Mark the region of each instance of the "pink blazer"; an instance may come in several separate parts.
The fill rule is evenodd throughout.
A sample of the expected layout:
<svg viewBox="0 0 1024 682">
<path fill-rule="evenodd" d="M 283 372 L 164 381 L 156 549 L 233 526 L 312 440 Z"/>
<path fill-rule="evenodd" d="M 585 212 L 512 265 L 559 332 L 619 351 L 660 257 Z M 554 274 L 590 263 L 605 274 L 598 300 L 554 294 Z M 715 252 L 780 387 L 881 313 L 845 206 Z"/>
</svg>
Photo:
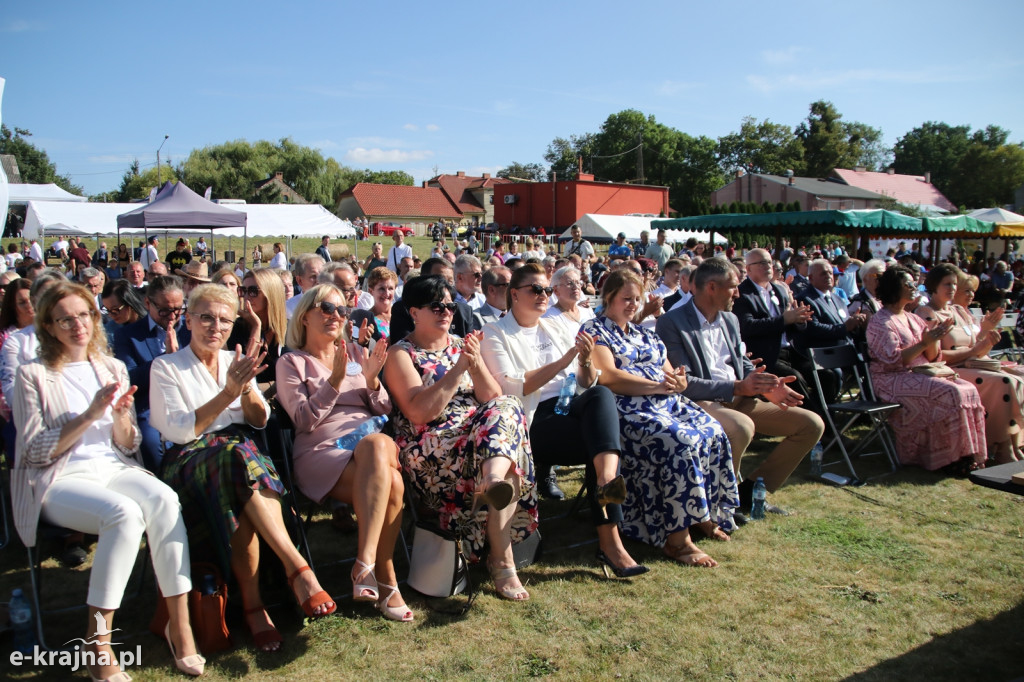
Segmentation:
<svg viewBox="0 0 1024 682">
<path fill-rule="evenodd" d="M 11 473 L 12 505 L 16 528 L 24 544 L 30 547 L 34 545 L 43 496 L 67 463 L 67 452 L 55 452 L 63 425 L 71 419 L 61 372 L 47 368 L 40 359 L 18 368 L 11 402 L 17 431 L 15 468 Z M 102 386 L 114 380 L 124 385 L 129 383 L 126 366 L 119 360 L 107 356 L 92 360 Z M 133 443 L 131 449 L 125 449 L 113 442 L 113 450 L 126 465 L 141 467 L 134 457 L 139 451 L 141 435 L 132 409 Z"/>
</svg>

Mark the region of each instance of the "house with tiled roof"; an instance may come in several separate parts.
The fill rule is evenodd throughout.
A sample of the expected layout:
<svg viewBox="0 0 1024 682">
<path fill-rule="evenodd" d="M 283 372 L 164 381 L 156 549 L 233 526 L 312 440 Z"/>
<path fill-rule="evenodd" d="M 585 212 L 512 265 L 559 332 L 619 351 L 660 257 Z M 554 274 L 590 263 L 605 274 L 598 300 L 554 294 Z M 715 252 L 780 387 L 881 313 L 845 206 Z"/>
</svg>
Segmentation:
<svg viewBox="0 0 1024 682">
<path fill-rule="evenodd" d="M 799 202 L 800 210 L 849 210 L 877 208 L 884 198 L 881 194 L 845 184 L 835 179 L 829 179 L 749 173 L 740 170 L 733 181 L 710 194 L 711 206 L 727 206 L 733 202 L 762 204 L 766 202 L 771 204 Z"/>
<path fill-rule="evenodd" d="M 495 185 L 512 184 L 512 180 L 492 176 L 487 172 L 479 176 L 467 176 L 463 170 L 453 174 L 441 174 L 427 181 L 424 186 L 440 188 L 466 220 L 476 224 L 486 224 L 494 221 L 494 208 L 493 199 Z"/>
<path fill-rule="evenodd" d="M 930 182 L 930 173 L 923 176 L 898 174 L 890 169 L 886 172 L 873 172 L 860 167 L 851 170 L 845 169 L 834 169 L 830 177 L 849 186 L 857 187 L 889 197 L 907 206 L 916 206 L 926 213 L 957 213 L 958 209 Z"/>
<path fill-rule="evenodd" d="M 309 203 L 306 199 L 284 181 L 282 172 L 278 171 L 268 178 L 254 183 L 254 195 L 266 192 L 272 193 L 276 192 L 281 203 L 288 203 L 305 204 Z"/>
<path fill-rule="evenodd" d="M 341 194 L 336 212 L 339 218 L 353 220 L 364 216 L 369 222 L 395 222 L 411 227 L 420 235 L 425 233 L 427 225 L 441 220 L 461 222 L 463 215 L 443 191 L 437 187 L 392 185 L 368 183 L 358 183 Z"/>
</svg>

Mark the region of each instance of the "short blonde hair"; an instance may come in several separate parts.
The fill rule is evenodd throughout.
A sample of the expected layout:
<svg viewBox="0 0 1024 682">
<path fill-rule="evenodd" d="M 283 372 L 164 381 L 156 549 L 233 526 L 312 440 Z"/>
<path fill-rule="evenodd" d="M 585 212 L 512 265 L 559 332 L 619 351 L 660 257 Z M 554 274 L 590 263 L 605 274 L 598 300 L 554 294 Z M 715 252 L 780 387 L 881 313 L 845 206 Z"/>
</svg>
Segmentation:
<svg viewBox="0 0 1024 682">
<path fill-rule="evenodd" d="M 601 298 L 604 308 L 608 308 L 610 302 L 619 291 L 631 284 L 637 286 L 641 293 L 644 294 L 644 283 L 640 276 L 628 267 L 622 267 L 610 272 L 602 288 L 601 294 Z"/>
<path fill-rule="evenodd" d="M 306 328 L 303 322 L 304 315 L 325 300 L 332 293 L 336 293 L 341 300 L 345 301 L 344 295 L 338 287 L 329 283 L 318 284 L 302 294 L 296 306 L 288 323 L 285 344 L 290 349 L 303 349 L 306 344 Z"/>
<path fill-rule="evenodd" d="M 204 283 L 193 289 L 190 293 L 188 301 L 188 306 L 190 310 L 202 303 L 219 303 L 227 305 L 237 316 L 239 302 L 238 297 L 223 285 L 212 283 Z"/>
</svg>

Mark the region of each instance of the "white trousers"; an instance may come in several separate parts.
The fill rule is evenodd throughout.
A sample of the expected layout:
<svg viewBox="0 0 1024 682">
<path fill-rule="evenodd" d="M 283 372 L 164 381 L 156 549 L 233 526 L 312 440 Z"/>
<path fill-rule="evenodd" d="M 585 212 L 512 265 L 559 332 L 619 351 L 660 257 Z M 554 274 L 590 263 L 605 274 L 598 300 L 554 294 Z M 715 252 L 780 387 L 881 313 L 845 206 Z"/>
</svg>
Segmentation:
<svg viewBox="0 0 1024 682">
<path fill-rule="evenodd" d="M 87 605 L 102 609 L 118 609 L 139 551 L 142 534 L 146 533 L 157 581 L 163 596 L 174 596 L 191 591 L 189 548 L 178 496 L 170 487 L 143 469 L 129 466 L 111 456 L 70 462 L 46 492 L 42 502 L 42 518 L 52 524 L 98 537 L 89 583 Z"/>
</svg>

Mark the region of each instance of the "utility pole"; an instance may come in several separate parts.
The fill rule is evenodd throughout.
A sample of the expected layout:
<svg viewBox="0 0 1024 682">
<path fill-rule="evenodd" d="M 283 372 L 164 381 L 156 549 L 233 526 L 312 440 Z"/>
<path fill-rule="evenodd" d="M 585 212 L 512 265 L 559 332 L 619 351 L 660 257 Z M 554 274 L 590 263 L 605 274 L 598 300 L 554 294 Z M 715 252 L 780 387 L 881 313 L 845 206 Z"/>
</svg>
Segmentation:
<svg viewBox="0 0 1024 682">
<path fill-rule="evenodd" d="M 158 192 L 162 185 L 161 165 L 160 156 L 160 152 L 169 137 L 166 133 L 162 142 L 157 151 L 157 159 L 158 181 Z"/>
<path fill-rule="evenodd" d="M 643 161 L 643 148 L 642 133 L 637 133 L 637 140 L 638 145 L 637 150 L 637 172 L 639 180 L 639 184 L 645 184 L 645 179 Z"/>
</svg>

